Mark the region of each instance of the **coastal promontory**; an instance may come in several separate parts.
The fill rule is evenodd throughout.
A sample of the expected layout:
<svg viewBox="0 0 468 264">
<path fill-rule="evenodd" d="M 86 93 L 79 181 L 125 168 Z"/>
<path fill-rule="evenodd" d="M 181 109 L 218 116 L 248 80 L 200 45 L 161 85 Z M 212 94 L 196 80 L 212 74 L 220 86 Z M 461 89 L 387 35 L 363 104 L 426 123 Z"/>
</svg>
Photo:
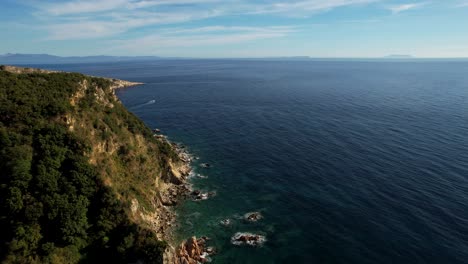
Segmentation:
<svg viewBox="0 0 468 264">
<path fill-rule="evenodd" d="M 69 73 L 8 66 L 0 66 L 0 257 L 3 263 L 93 263 L 104 260 L 108 263 L 162 263 L 174 223 L 174 214 L 164 201 L 185 191 L 184 181 L 189 169 L 169 141 L 154 136 L 152 131 L 134 115 L 126 110 L 115 95 L 115 89 L 140 84 L 114 79 L 94 77 L 75 73 Z"/>
</svg>

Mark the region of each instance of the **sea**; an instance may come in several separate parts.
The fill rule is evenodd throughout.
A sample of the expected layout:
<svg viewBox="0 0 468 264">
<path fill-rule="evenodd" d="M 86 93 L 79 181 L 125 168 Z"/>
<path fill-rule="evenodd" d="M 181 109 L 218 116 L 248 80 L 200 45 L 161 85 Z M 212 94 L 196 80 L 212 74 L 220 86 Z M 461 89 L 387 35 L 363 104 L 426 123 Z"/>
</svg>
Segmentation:
<svg viewBox="0 0 468 264">
<path fill-rule="evenodd" d="M 194 188 L 217 194 L 207 200 L 199 201 L 187 200 L 176 207 L 179 220 L 176 237 L 180 241 L 191 236 L 207 236 L 218 253 L 212 257 L 212 263 L 453 263 L 468 263 L 468 61 L 340 60 L 327 61 L 249 60 L 180 60 L 91 64 L 38 65 L 43 68 L 71 71 L 146 83 L 140 86 L 118 90 L 117 95 L 126 107 L 152 128 L 159 128 L 171 141 L 181 143 L 198 159 L 193 163 L 194 175 L 190 180 Z M 233 245 L 230 238 L 238 232 L 248 232 L 265 236 L 267 241 L 262 246 Z M 264 217 L 256 222 L 247 222 L 242 217 L 249 212 L 259 212 Z M 230 219 L 232 225 L 222 226 L 220 221 Z M 210 163 L 210 168 L 201 167 L 201 163 Z"/>
</svg>

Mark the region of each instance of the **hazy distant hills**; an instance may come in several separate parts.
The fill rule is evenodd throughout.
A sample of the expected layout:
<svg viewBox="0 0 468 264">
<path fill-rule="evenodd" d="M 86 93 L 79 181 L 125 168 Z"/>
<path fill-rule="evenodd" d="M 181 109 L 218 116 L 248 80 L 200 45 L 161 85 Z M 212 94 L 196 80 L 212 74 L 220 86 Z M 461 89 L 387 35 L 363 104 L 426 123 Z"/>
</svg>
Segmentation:
<svg viewBox="0 0 468 264">
<path fill-rule="evenodd" d="M 7 53 L 9 54 L 0 55 L 0 64 L 49 64 L 72 63 L 87 63 L 108 62 L 131 61 L 137 61 L 156 60 L 162 58 L 155 56 L 134 56 L 136 57 L 128 56 L 85 56 L 81 57 L 77 56 L 69 57 L 63 57 L 46 54 L 15 54 Z"/>
<path fill-rule="evenodd" d="M 53 64 L 89 63 L 127 62 L 135 61 L 136 62 L 162 60 L 187 59 L 194 59 L 196 58 L 180 57 L 170 57 L 148 56 L 107 56 L 103 55 L 97 56 L 78 56 L 64 57 L 46 54 L 16 54 L 8 53 L 0 56 L 0 64 L 11 65 Z M 383 57 L 367 58 L 317 58 L 306 56 L 265 57 L 251 58 L 219 58 L 217 59 L 230 60 L 270 61 L 370 61 L 413 60 L 435 60 L 458 61 L 466 61 L 468 58 L 418 58 L 411 55 L 394 54 Z"/>
<path fill-rule="evenodd" d="M 14 65 L 29 64 L 56 64 L 79 63 L 95 63 L 135 61 L 150 61 L 157 60 L 180 59 L 188 59 L 190 58 L 176 57 L 169 57 L 147 56 L 87 56 L 79 57 L 81 56 L 64 57 L 46 54 L 17 54 L 7 53 L 9 54 L 0 55 L 0 64 Z M 305 56 L 296 56 L 292 57 L 275 57 L 253 58 L 241 58 L 245 60 L 309 60 L 312 58 Z"/>
</svg>

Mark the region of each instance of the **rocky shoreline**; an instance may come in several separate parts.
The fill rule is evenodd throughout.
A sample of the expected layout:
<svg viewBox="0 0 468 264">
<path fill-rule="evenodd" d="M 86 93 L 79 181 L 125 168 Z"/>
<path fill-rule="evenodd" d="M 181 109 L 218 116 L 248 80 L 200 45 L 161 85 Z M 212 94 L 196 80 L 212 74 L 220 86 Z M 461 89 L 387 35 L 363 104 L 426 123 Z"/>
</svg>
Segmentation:
<svg viewBox="0 0 468 264">
<path fill-rule="evenodd" d="M 193 157 L 187 150 L 184 145 L 170 142 L 167 137 L 159 133 L 159 129 L 155 129 L 154 137 L 159 140 L 164 141 L 170 144 L 177 155 L 180 161 L 179 163 L 171 163 L 171 168 L 169 173 L 170 179 L 165 179 L 172 183 L 169 187 L 160 192 L 159 200 L 161 201 L 157 225 L 159 228 L 157 232 L 163 240 L 167 241 L 169 244 L 164 254 L 164 263 L 173 264 L 193 264 L 211 262 L 210 256 L 216 253 L 216 249 L 207 245 L 210 239 L 204 236 L 199 238 L 191 237 L 179 244 L 175 241 L 174 234 L 174 230 L 177 226 L 177 216 L 173 208 L 182 201 L 190 199 L 194 201 L 204 200 L 215 195 L 214 192 L 205 193 L 198 190 L 193 190 L 187 179 L 191 176 L 192 168 L 191 163 L 198 158 Z"/>
<path fill-rule="evenodd" d="M 177 144 L 169 142 L 166 137 L 159 137 L 156 139 L 168 142 L 177 154 L 180 162 L 171 162 L 169 171 L 165 174 L 167 174 L 165 181 L 170 183 L 165 185 L 167 187 L 161 189 L 158 195 L 159 200 L 157 222 L 158 231 L 156 230 L 161 239 L 167 241 L 172 244 L 174 240 L 173 234 L 174 228 L 177 224 L 177 216 L 173 208 L 180 203 L 179 202 L 188 198 L 191 192 L 191 187 L 188 183 L 187 180 L 192 170 L 190 165 L 192 160 L 190 155 L 182 148 Z"/>
<path fill-rule="evenodd" d="M 136 164 L 130 164 L 131 168 L 136 172 L 147 176 L 140 189 L 145 189 L 136 191 L 140 196 L 131 195 L 127 197 L 117 196 L 116 199 L 120 199 L 129 205 L 129 210 L 124 212 L 131 222 L 141 226 L 143 230 L 151 230 L 156 236 L 158 240 L 170 243 L 164 254 L 164 263 L 194 263 L 205 262 L 209 260 L 208 256 L 214 253 L 214 249 L 206 245 L 208 238 L 191 238 L 179 245 L 174 241 L 174 229 L 177 225 L 177 217 L 174 208 L 180 201 L 194 196 L 188 181 L 191 171 L 191 163 L 194 158 L 187 151 L 183 145 L 172 143 L 157 129 L 153 130 L 155 140 L 160 141 L 160 144 L 148 139 L 141 133 L 123 130 L 130 135 L 126 138 L 115 136 L 104 139 L 98 136 L 102 129 L 108 130 L 107 126 L 100 127 L 90 126 L 89 120 L 82 117 L 73 116 L 72 113 L 68 113 L 58 120 L 68 127 L 69 131 L 79 132 L 92 139 L 92 151 L 86 157 L 92 165 L 97 165 L 99 160 L 113 160 L 114 155 L 120 155 L 119 151 L 123 145 L 129 144 L 136 151 L 131 155 L 127 155 L 128 159 L 133 161 L 137 154 L 146 159 L 147 155 L 156 166 L 143 166 L 141 160 Z M 117 89 L 133 86 L 142 85 L 138 82 L 132 82 L 111 78 L 95 77 L 106 80 L 105 84 L 83 74 L 83 79 L 77 82 L 76 90 L 69 98 L 71 106 L 76 106 L 81 99 L 87 94 L 88 89 L 92 89 L 95 103 L 99 104 L 107 109 L 114 108 L 119 101 L 115 93 Z M 15 74 L 45 74 L 49 75 L 65 73 L 67 72 L 0 65 L 0 71 L 9 72 Z M 125 180 L 121 182 L 109 176 L 114 170 L 109 169 L 102 173 L 104 185 L 109 186 L 115 185 L 128 192 Z M 162 155 L 153 149 L 171 149 Z M 119 166 L 109 161 L 108 168 L 114 168 Z M 199 192 L 200 200 L 206 199 L 207 195 Z M 130 175 L 134 171 L 129 171 L 126 175 Z M 142 167 L 148 170 L 138 170 Z M 118 194 L 125 193 L 117 191 Z"/>
<path fill-rule="evenodd" d="M 205 192 L 195 189 L 194 191 L 188 181 L 191 175 L 198 178 L 198 176 L 192 173 L 192 162 L 197 159 L 190 154 L 184 146 L 180 144 L 172 143 L 158 131 L 154 136 L 159 140 L 163 140 L 171 145 L 173 149 L 177 154 L 181 163 L 177 165 L 171 164 L 171 177 L 170 181 L 172 185 L 161 193 L 160 199 L 163 207 L 167 209 L 161 219 L 159 233 L 163 234 L 162 239 L 168 241 L 169 245 L 164 254 L 164 263 L 177 264 L 191 264 L 206 263 L 211 261 L 211 256 L 216 254 L 216 249 L 207 245 L 209 238 L 203 236 L 199 238 L 191 237 L 177 245 L 173 236 L 174 228 L 177 228 L 177 216 L 173 209 L 179 202 L 190 199 L 194 202 L 205 200 L 215 196 L 217 192 Z M 240 246 L 261 247 L 267 240 L 265 235 L 246 232 L 236 232 L 231 238 L 231 244 L 235 246 Z M 254 223 L 263 219 L 263 215 L 258 210 L 246 213 L 239 218 L 246 223 Z M 228 218 L 220 221 L 219 224 L 225 227 L 231 226 L 234 221 Z M 202 163 L 200 166 L 204 168 L 209 168 L 212 166 L 207 163 Z"/>
<path fill-rule="evenodd" d="M 167 143 L 177 155 L 177 159 L 170 161 L 168 170 L 163 177 L 163 181 L 157 194 L 156 210 L 153 214 L 145 215 L 141 215 L 145 222 L 150 224 L 151 228 L 155 231 L 159 239 L 168 242 L 168 246 L 165 251 L 163 257 L 163 262 L 170 264 L 194 264 L 211 262 L 211 256 L 216 254 L 216 249 L 207 245 L 210 238 L 203 236 L 199 238 L 191 237 L 180 243 L 175 240 L 174 233 L 178 225 L 177 216 L 174 209 L 181 201 L 191 200 L 194 202 L 198 202 L 209 199 L 216 195 L 216 192 L 210 191 L 194 190 L 188 180 L 192 176 L 200 178 L 205 178 L 207 177 L 199 174 L 192 174 L 192 161 L 199 159 L 189 153 L 184 145 L 169 141 L 166 135 L 162 134 L 158 128 L 153 129 L 153 136 L 156 140 Z M 254 247 L 263 245 L 266 240 L 264 235 L 250 233 L 238 232 L 231 237 L 231 244 L 238 246 L 246 245 Z M 131 86 L 141 85 L 142 83 L 129 82 L 116 79 L 107 79 L 112 82 L 111 89 L 114 90 Z M 246 222 L 254 223 L 264 218 L 260 212 L 248 212 L 241 218 Z M 232 224 L 232 219 L 225 219 L 219 224 L 226 227 Z M 212 165 L 208 163 L 199 163 L 200 168 L 210 169 Z"/>
<path fill-rule="evenodd" d="M 203 236 L 199 238 L 191 237 L 180 243 L 174 238 L 175 230 L 178 225 L 178 218 L 174 208 L 182 201 L 191 200 L 194 202 L 198 202 L 209 199 L 216 195 L 216 192 L 210 191 L 194 190 L 188 180 L 192 176 L 200 178 L 204 178 L 208 177 L 198 174 L 192 174 L 192 162 L 198 158 L 189 153 L 186 147 L 181 144 L 172 142 L 157 128 L 153 130 L 153 136 L 156 140 L 167 143 L 177 155 L 177 160 L 170 160 L 168 170 L 163 177 L 163 181 L 157 193 L 156 211 L 152 214 L 146 215 L 141 215 L 145 222 L 149 224 L 156 233 L 159 239 L 168 242 L 168 246 L 165 251 L 163 257 L 163 262 L 170 264 L 194 264 L 211 262 L 211 256 L 216 254 L 216 249 L 207 245 L 210 238 Z M 241 232 L 237 232 L 231 238 L 231 243 L 235 246 L 250 246 L 254 247 L 261 246 L 265 243 L 266 239 L 265 235 Z M 114 91 L 117 89 L 139 85 L 143 83 L 131 82 L 108 78 L 112 83 L 110 88 Z M 248 212 L 242 216 L 243 221 L 253 223 L 263 219 L 261 212 Z M 225 219 L 220 222 L 221 225 L 226 227 L 232 224 L 232 219 Z M 210 169 L 212 165 L 208 163 L 199 163 L 200 168 Z"/>
<path fill-rule="evenodd" d="M 199 238 L 191 237 L 186 241 L 180 244 L 176 251 L 175 257 L 171 263 L 182 264 L 194 264 L 210 262 L 211 260 L 210 256 L 216 253 L 215 249 L 206 245 L 210 238 L 204 237 Z"/>
<path fill-rule="evenodd" d="M 197 239 L 194 237 L 188 239 L 179 245 L 176 244 L 174 236 L 174 230 L 177 226 L 177 216 L 173 208 L 178 205 L 181 201 L 189 199 L 193 192 L 188 180 L 192 169 L 191 164 L 194 159 L 192 155 L 186 150 L 185 146 L 175 143 L 169 141 L 166 136 L 161 134 L 159 129 L 153 129 L 154 136 L 157 140 L 165 142 L 169 144 L 177 155 L 179 161 L 173 161 L 169 163 L 170 167 L 165 180 L 168 184 L 159 192 L 158 197 L 159 202 L 155 217 L 152 221 L 155 221 L 154 226 L 157 227 L 156 232 L 160 239 L 168 242 L 168 246 L 165 251 L 164 256 L 164 263 L 173 264 L 194 264 L 209 261 L 208 255 L 214 253 L 214 249 L 205 246 L 208 238 L 204 237 Z"/>
<path fill-rule="evenodd" d="M 145 83 L 135 82 L 126 81 L 122 80 L 113 78 L 103 78 L 108 80 L 113 83 L 112 84 L 111 89 L 119 89 L 134 86 L 141 85 Z"/>
</svg>

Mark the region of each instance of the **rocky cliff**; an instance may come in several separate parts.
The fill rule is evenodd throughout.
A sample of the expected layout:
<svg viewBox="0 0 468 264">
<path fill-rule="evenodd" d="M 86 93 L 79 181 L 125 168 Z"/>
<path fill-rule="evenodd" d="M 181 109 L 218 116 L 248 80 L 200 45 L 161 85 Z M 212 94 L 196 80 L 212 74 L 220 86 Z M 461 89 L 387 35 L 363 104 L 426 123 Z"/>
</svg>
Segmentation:
<svg viewBox="0 0 468 264">
<path fill-rule="evenodd" d="M 170 230 L 174 223 L 174 215 L 171 206 L 177 203 L 177 197 L 186 192 L 185 179 L 190 169 L 186 163 L 180 159 L 172 144 L 163 138 L 157 137 L 137 118 L 126 110 L 115 95 L 115 89 L 141 84 L 114 79 L 99 78 L 78 74 L 8 66 L 0 66 L 0 142 L 2 146 L 1 160 L 7 162 L 0 169 L 11 172 L 17 169 L 11 153 L 24 148 L 26 163 L 21 183 L 6 174 L 2 176 L 1 187 L 4 194 L 0 222 L 3 227 L 0 231 L 10 229 L 1 240 L 0 256 L 7 262 L 44 262 L 59 263 L 66 258 L 68 262 L 94 261 L 105 255 L 115 252 L 114 261 L 119 262 L 137 261 L 151 263 L 161 262 L 166 245 L 162 242 L 170 239 Z M 63 215 L 65 210 L 71 216 L 78 213 L 82 216 L 79 223 Z M 41 154 L 46 156 L 49 166 L 42 166 Z M 41 210 L 31 218 L 30 211 L 39 206 Z M 32 232 L 36 240 L 31 242 L 28 232 Z M 114 215 L 105 210 L 116 207 Z M 19 227 L 27 231 L 16 232 Z M 78 207 L 80 212 L 70 212 Z M 86 189 L 82 186 L 84 181 L 87 185 Z M 61 212 L 61 206 L 67 207 Z"/>
</svg>

